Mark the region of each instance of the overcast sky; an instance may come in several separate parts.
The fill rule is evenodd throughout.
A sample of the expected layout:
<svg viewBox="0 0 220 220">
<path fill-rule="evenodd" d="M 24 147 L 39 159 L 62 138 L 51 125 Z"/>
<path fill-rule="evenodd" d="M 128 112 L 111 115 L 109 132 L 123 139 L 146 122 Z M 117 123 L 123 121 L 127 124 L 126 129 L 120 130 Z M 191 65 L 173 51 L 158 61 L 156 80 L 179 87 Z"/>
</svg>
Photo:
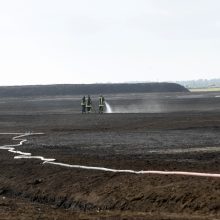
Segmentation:
<svg viewBox="0 0 220 220">
<path fill-rule="evenodd" d="M 85 83 L 108 82 L 149 81 L 169 81 L 205 78 L 220 78 L 220 0 L 214 0 L 85 0 L 0 0 L 0 85 L 44 84 L 61 83 Z"/>
</svg>

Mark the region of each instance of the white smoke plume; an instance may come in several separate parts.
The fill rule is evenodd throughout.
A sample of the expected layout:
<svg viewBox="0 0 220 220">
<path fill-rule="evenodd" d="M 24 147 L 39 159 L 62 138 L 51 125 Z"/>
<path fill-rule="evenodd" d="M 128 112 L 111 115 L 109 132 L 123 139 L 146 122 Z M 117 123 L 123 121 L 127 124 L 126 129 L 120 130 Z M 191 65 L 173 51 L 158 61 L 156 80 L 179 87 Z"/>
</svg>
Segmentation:
<svg viewBox="0 0 220 220">
<path fill-rule="evenodd" d="M 160 103 L 156 102 L 152 103 L 144 103 L 143 102 L 139 103 L 126 105 L 109 106 L 111 105 L 108 103 L 106 103 L 106 113 L 160 113 L 164 111 L 164 107 L 162 107 Z"/>
</svg>

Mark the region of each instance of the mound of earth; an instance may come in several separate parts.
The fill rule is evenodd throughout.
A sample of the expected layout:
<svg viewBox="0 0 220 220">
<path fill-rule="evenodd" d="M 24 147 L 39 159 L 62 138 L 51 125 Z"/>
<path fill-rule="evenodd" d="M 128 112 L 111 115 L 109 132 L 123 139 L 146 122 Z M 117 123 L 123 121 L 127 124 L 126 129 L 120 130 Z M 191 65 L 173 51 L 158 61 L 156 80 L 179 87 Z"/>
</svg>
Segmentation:
<svg viewBox="0 0 220 220">
<path fill-rule="evenodd" d="M 93 94 L 105 94 L 128 93 L 148 93 L 171 92 L 189 92 L 186 88 L 178 84 L 174 83 L 137 83 L 135 84 L 82 84 L 48 85 L 41 85 L 19 86 L 8 86 L 0 87 L 0 97 L 14 97 L 37 96 L 51 96 L 70 95 Z"/>
</svg>

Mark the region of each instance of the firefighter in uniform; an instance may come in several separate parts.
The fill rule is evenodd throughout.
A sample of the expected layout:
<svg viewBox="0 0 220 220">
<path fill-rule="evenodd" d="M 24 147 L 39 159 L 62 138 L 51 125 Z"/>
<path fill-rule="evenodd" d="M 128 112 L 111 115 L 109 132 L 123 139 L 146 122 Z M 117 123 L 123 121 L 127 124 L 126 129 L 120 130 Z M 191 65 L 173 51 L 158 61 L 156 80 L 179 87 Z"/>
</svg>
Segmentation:
<svg viewBox="0 0 220 220">
<path fill-rule="evenodd" d="M 105 100 L 103 96 L 101 95 L 99 98 L 99 114 L 105 113 L 104 112 Z"/>
<path fill-rule="evenodd" d="M 92 101 L 89 95 L 88 96 L 86 104 L 87 113 L 90 113 L 92 109 Z"/>
<path fill-rule="evenodd" d="M 82 110 L 82 114 L 86 113 L 86 98 L 84 95 L 81 102 Z"/>
</svg>

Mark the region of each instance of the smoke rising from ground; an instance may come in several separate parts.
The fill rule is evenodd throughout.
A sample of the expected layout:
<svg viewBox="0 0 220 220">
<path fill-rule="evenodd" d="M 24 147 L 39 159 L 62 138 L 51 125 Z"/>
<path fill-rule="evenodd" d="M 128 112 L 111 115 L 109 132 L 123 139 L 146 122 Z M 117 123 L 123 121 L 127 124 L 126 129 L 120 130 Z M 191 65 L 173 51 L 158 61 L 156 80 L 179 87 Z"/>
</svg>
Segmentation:
<svg viewBox="0 0 220 220">
<path fill-rule="evenodd" d="M 157 101 L 153 102 L 151 100 L 151 103 L 141 102 L 135 103 L 137 104 L 119 105 L 115 106 L 111 105 L 108 103 L 106 103 L 106 113 L 157 113 L 164 112 L 165 110 L 160 103 L 156 102 Z"/>
<path fill-rule="evenodd" d="M 162 107 L 159 103 L 149 104 L 144 103 L 140 103 L 138 104 L 129 105 L 125 106 L 121 106 L 113 107 L 112 110 L 113 113 L 159 113 L 164 111 Z"/>
<path fill-rule="evenodd" d="M 175 112 L 196 111 L 211 111 L 219 109 L 219 105 L 217 101 L 215 105 L 211 104 L 209 105 L 204 102 L 204 100 L 211 101 L 212 99 L 216 99 L 220 97 L 218 92 L 214 93 L 201 93 L 197 94 L 187 93 L 179 94 L 181 93 L 167 94 L 139 94 L 121 95 L 109 97 L 108 108 L 113 111 L 107 113 L 166 113 Z"/>
</svg>

